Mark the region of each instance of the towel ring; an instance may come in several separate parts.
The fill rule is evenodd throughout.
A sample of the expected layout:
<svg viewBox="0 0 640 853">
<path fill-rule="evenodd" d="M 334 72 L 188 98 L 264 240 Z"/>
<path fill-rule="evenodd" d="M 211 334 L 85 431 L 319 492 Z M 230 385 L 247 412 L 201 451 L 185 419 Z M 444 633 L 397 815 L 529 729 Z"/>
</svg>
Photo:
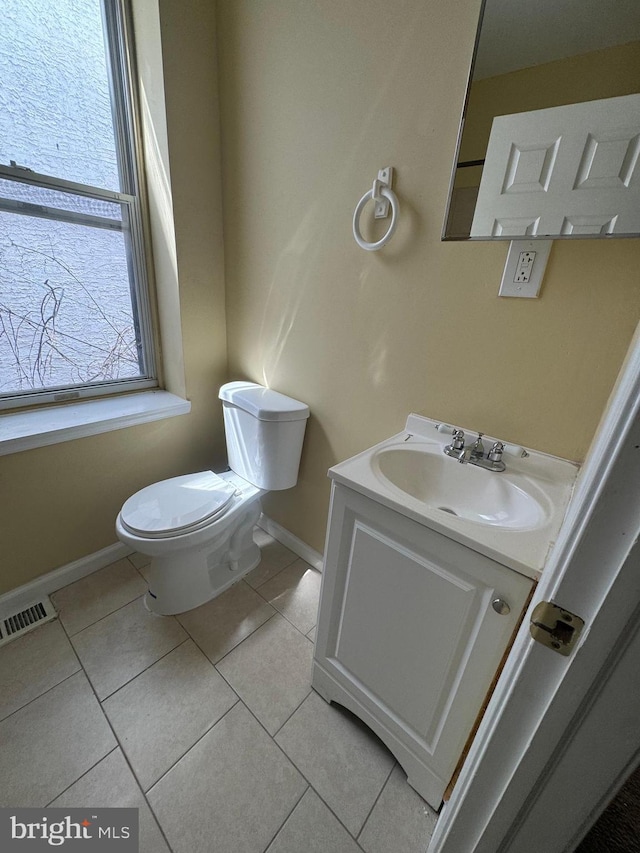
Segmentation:
<svg viewBox="0 0 640 853">
<path fill-rule="evenodd" d="M 391 189 L 376 182 L 378 185 L 378 195 L 374 194 L 375 186 L 362 197 L 355 208 L 353 219 L 353 231 L 354 237 L 358 245 L 363 249 L 367 251 L 377 251 L 389 242 L 396 229 L 399 210 L 399 205 L 398 200 L 395 194 Z M 386 198 L 389 202 L 391 206 L 391 222 L 387 231 L 377 242 L 368 242 L 364 240 L 360 231 L 359 222 L 364 207 L 370 199 L 379 200 L 380 196 Z"/>
</svg>

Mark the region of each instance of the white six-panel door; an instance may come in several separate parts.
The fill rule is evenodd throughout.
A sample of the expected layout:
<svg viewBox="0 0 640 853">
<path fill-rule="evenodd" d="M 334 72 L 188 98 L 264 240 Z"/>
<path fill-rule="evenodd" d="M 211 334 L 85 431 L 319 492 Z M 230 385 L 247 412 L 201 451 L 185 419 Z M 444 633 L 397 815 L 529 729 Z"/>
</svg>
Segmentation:
<svg viewBox="0 0 640 853">
<path fill-rule="evenodd" d="M 631 234 L 640 232 L 640 94 L 631 95 L 497 117 L 493 121 L 471 233 L 471 237 L 488 236 L 517 236 Z"/>
</svg>

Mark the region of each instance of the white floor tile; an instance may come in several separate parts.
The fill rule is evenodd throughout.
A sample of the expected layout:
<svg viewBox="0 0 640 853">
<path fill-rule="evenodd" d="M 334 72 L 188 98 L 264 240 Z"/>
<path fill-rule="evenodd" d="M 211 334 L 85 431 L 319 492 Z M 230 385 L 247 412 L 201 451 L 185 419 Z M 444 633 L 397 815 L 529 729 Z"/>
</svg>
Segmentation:
<svg viewBox="0 0 640 853">
<path fill-rule="evenodd" d="M 187 637 L 186 633 L 173 617 L 161 617 L 148 612 L 139 598 L 72 637 L 72 643 L 100 699 L 105 698 L 184 641 Z"/>
<path fill-rule="evenodd" d="M 242 580 L 217 599 L 178 618 L 149 615 L 139 596 L 144 586 L 135 565 L 144 573 L 146 559 L 124 560 L 54 594 L 72 636 L 70 644 L 59 621 L 44 625 L 0 649 L 0 806 L 137 807 L 140 815 L 141 853 L 383 853 L 417 853 L 426 849 L 436 816 L 407 783 L 388 751 L 359 721 L 310 692 L 310 667 L 321 576 L 265 534 L 256 536 L 269 555 L 263 576 L 253 575 L 258 592 Z M 78 663 L 74 649 L 103 702 L 102 709 Z M 120 749 L 104 713 L 108 715 L 127 753 Z M 131 767 L 149 790 L 146 798 Z"/>
<path fill-rule="evenodd" d="M 276 614 L 218 663 L 217 667 L 270 734 L 274 734 L 310 692 L 311 667 L 313 647 L 309 640 L 282 617 Z"/>
<path fill-rule="evenodd" d="M 424 853 L 427 848 L 438 816 L 407 782 L 405 773 L 396 765 L 364 827 L 358 839 L 361 846 L 368 853 L 387 853 L 391 849 L 396 853 Z"/>
<path fill-rule="evenodd" d="M 284 568 L 296 561 L 297 555 L 291 551 L 260 528 L 255 528 L 254 533 L 254 540 L 261 550 L 261 560 L 258 566 L 243 578 L 252 588 L 256 589 L 277 574 Z"/>
<path fill-rule="evenodd" d="M 52 594 L 51 599 L 58 612 L 61 621 L 69 635 L 76 633 L 143 594 L 146 590 L 146 583 L 125 557 L 124 558 Z"/>
<path fill-rule="evenodd" d="M 77 673 L 0 722 L 0 806 L 43 807 L 81 776 L 117 745 L 113 734 L 84 674 Z"/>
<path fill-rule="evenodd" d="M 334 815 L 310 787 L 268 849 L 267 853 L 329 853 L 361 853 L 360 848 Z M 391 845 L 385 853 L 395 853 L 395 848 Z"/>
<path fill-rule="evenodd" d="M 237 702 L 237 696 L 200 650 L 189 640 L 174 650 L 112 695 L 104 702 L 103 707 L 143 789 L 147 790 L 210 728 Z"/>
<path fill-rule="evenodd" d="M 207 853 L 214 850 L 226 853 L 262 853 L 303 794 L 308 785 L 243 705 L 239 703 L 188 752 L 148 793 L 149 800 L 174 852 L 179 853 Z"/>
<path fill-rule="evenodd" d="M 80 665 L 71 645 L 58 621 L 51 621 L 19 637 L 2 647 L 0 651 L 0 720 L 81 669 Z"/>
<path fill-rule="evenodd" d="M 259 593 L 266 599 L 293 624 L 303 633 L 307 633 L 316 624 L 322 575 L 316 570 L 311 568 L 303 560 L 299 559 L 281 571 L 273 578 L 260 586 Z"/>
<path fill-rule="evenodd" d="M 274 614 L 274 609 L 260 596 L 241 581 L 213 600 L 195 609 L 177 616 L 180 622 L 214 664 Z"/>
<path fill-rule="evenodd" d="M 328 704 L 313 691 L 274 738 L 313 787 L 354 836 L 360 831 L 394 764 L 394 760 L 389 752 L 371 732 L 342 709 Z"/>
<path fill-rule="evenodd" d="M 49 805 L 53 807 L 66 808 L 139 808 L 139 853 L 169 853 L 169 849 L 161 833 L 153 815 L 131 771 L 119 749 L 115 749 Z"/>
<path fill-rule="evenodd" d="M 132 563 L 135 568 L 139 570 L 146 567 L 150 565 L 151 561 L 151 557 L 147 555 L 136 552 L 129 555 L 127 559 Z"/>
</svg>

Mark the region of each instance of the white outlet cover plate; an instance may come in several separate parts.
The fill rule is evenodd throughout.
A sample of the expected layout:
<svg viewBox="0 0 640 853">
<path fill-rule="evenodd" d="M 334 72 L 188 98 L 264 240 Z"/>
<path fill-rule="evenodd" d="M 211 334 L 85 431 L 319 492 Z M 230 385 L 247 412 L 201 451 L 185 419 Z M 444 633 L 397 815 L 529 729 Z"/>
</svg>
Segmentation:
<svg viewBox="0 0 640 853">
<path fill-rule="evenodd" d="M 499 291 L 499 296 L 512 297 L 537 298 L 540 290 L 553 240 L 519 240 L 511 241 Z M 519 283 L 514 281 L 520 255 L 524 252 L 535 252 L 535 258 L 531 269 L 530 280 L 526 283 Z"/>
</svg>

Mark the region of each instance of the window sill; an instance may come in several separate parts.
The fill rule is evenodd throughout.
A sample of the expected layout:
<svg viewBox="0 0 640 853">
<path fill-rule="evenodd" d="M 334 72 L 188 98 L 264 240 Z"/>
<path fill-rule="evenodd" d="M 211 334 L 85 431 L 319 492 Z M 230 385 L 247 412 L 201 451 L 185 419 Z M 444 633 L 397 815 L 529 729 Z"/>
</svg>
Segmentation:
<svg viewBox="0 0 640 853">
<path fill-rule="evenodd" d="M 113 397 L 89 400 L 34 410 L 0 415 L 0 455 L 5 455 L 123 428 L 188 413 L 192 407 L 190 402 L 165 391 L 154 390 Z"/>
</svg>

